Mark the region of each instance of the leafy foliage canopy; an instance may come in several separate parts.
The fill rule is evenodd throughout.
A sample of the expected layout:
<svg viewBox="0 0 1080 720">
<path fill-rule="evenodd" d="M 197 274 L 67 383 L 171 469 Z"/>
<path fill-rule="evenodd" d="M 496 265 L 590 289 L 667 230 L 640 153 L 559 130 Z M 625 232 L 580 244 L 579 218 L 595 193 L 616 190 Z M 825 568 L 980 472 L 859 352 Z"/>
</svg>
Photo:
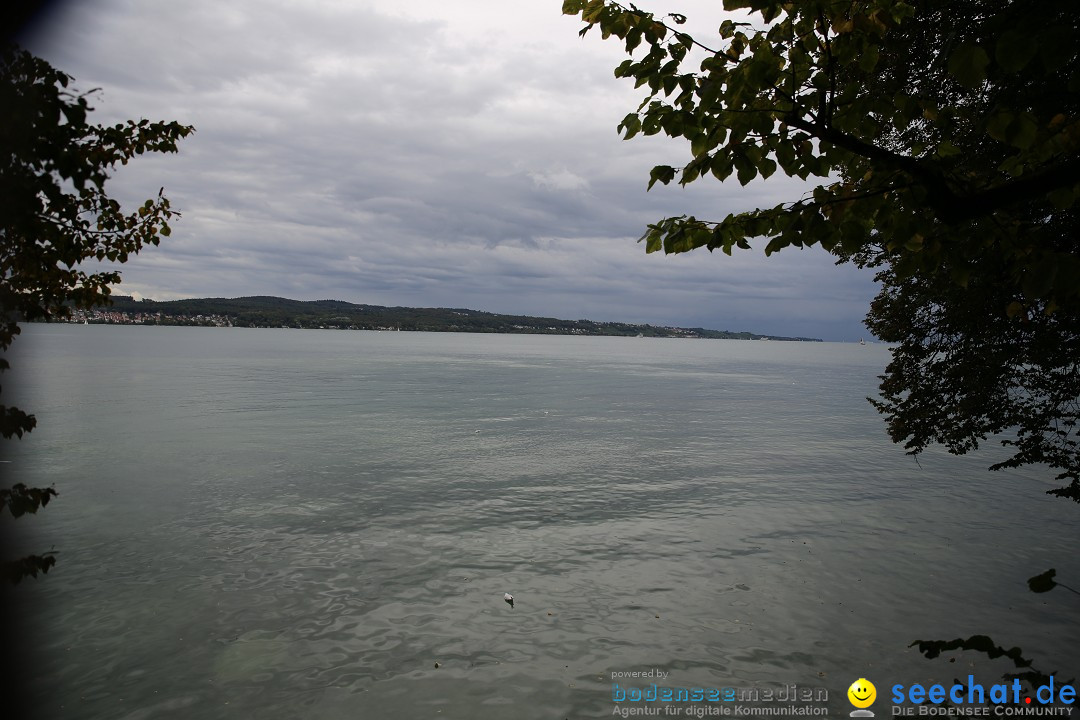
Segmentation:
<svg viewBox="0 0 1080 720">
<path fill-rule="evenodd" d="M 91 270 L 92 263 L 123 262 L 149 244 L 156 245 L 171 232 L 169 221 L 178 215 L 162 191 L 130 213 L 104 191 L 111 172 L 134 157 L 149 152 L 176 152 L 178 141 L 194 130 L 176 122 L 129 121 L 111 126 L 89 124 L 89 94 L 78 94 L 68 89 L 73 78 L 32 55 L 9 44 L 0 51 L 0 108 L 4 108 L 4 122 L 0 124 L 0 352 L 7 350 L 18 334 L 20 320 L 47 320 L 69 316 L 72 307 L 87 308 L 107 303 L 111 285 L 121 281 L 116 269 Z M 0 511 L 7 507 L 16 517 L 45 505 L 56 490 L 31 488 L 19 483 L 0 490 Z M 21 437 L 36 426 L 35 417 L 6 403 L 0 406 L 0 433 L 4 438 Z M 54 561 L 51 555 L 28 557 L 5 566 L 12 580 L 47 569 Z M 8 359 L 0 357 L 0 370 L 9 369 Z"/>
<path fill-rule="evenodd" d="M 806 196 L 708 221 L 691 216 L 667 217 L 649 226 L 642 238 L 648 252 L 748 249 L 750 238 L 766 238 L 765 252 L 818 245 L 847 261 L 879 269 L 883 290 L 871 309 L 867 325 L 884 340 L 898 343 L 875 404 L 886 416 L 890 436 L 916 454 L 935 441 L 964 453 L 995 433 L 1016 428 L 1013 457 L 995 467 L 1046 463 L 1071 485 L 1056 492 L 1080 501 L 1080 455 L 1076 432 L 1080 378 L 1080 246 L 1077 239 L 1077 203 L 1080 187 L 1080 21 L 1070 0 L 961 0 L 954 2 L 871 0 L 725 0 L 725 9 L 743 12 L 747 21 L 724 20 L 715 34 L 703 39 L 684 32 L 685 15 L 661 16 L 609 0 L 565 0 L 562 9 L 608 37 L 620 38 L 630 56 L 614 72 L 646 89 L 646 98 L 618 125 L 625 138 L 662 133 L 688 142 L 691 158 L 681 166 L 653 167 L 649 184 L 690 183 L 706 176 L 745 183 L 780 172 L 817 183 Z"/>
</svg>

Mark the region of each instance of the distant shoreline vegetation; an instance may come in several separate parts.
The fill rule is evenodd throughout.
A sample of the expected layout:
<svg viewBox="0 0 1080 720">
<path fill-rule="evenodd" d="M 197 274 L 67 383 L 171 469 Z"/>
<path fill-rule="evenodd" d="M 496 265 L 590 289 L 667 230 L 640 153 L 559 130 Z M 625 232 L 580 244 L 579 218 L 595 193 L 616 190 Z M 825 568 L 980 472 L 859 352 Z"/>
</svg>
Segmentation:
<svg viewBox="0 0 1080 720">
<path fill-rule="evenodd" d="M 75 309 L 66 323 L 145 325 L 320 329 L 528 334 L 766 340 L 820 342 L 817 338 L 771 336 L 747 332 L 720 331 L 701 328 L 684 328 L 613 322 L 602 322 L 500 314 L 464 309 L 390 307 L 356 304 L 334 300 L 301 301 L 265 296 L 233 298 L 204 298 L 169 301 L 135 300 L 129 296 L 113 296 L 110 307 L 87 310 Z"/>
</svg>

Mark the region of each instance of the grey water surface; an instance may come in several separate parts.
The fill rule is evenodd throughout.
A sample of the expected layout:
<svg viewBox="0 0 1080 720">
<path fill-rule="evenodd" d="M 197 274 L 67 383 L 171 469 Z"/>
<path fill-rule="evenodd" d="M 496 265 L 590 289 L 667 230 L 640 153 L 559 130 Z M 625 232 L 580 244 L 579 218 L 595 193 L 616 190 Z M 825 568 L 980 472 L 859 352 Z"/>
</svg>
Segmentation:
<svg viewBox="0 0 1080 720">
<path fill-rule="evenodd" d="M 19 586 L 32 636 L 36 702 L 45 717 L 126 720 L 157 718 L 583 718 L 612 716 L 612 683 L 646 685 L 612 673 L 662 670 L 670 686 L 827 688 L 831 715 L 847 716 L 846 688 L 860 676 L 876 682 L 880 699 L 894 683 L 998 680 L 1011 664 L 966 652 L 926 660 L 910 643 L 987 633 L 1005 647 L 1020 646 L 1042 671 L 1076 678 L 1078 597 L 1061 590 L 1035 596 L 1024 581 L 1050 567 L 1080 587 L 1076 505 L 1044 495 L 1053 482 L 1045 471 L 987 473 L 1000 448 L 960 458 L 933 451 L 916 462 L 888 440 L 881 419 L 867 401 L 889 356 L 882 345 L 375 332 L 31 325 L 16 342 L 12 359 L 21 405 L 36 414 L 40 428 L 5 451 L 14 478 L 60 491 L 55 503 L 22 523 L 26 551 L 59 550 L 57 567 L 45 577 Z"/>
</svg>

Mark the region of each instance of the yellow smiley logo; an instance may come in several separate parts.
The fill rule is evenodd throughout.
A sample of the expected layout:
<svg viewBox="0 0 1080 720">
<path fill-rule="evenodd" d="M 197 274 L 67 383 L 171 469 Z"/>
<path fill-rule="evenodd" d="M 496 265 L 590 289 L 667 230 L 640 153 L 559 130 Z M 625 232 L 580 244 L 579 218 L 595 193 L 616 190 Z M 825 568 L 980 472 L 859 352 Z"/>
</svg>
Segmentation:
<svg viewBox="0 0 1080 720">
<path fill-rule="evenodd" d="M 863 709 L 868 707 L 873 704 L 876 698 L 876 688 L 871 682 L 864 678 L 860 678 L 849 687 L 847 694 L 851 704 L 857 708 Z"/>
</svg>

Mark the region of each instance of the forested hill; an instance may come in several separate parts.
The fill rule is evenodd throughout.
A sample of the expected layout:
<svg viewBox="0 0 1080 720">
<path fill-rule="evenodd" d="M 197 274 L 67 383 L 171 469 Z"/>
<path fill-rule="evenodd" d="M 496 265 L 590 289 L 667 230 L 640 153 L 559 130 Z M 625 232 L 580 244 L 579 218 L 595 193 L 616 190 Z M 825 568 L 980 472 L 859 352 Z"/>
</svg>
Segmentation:
<svg viewBox="0 0 1080 720">
<path fill-rule="evenodd" d="M 272 327 L 455 332 L 674 337 L 722 339 L 754 339 L 815 341 L 819 339 L 769 336 L 748 332 L 719 331 L 701 328 L 681 328 L 611 322 L 601 322 L 499 314 L 465 309 L 390 307 L 356 304 L 335 300 L 301 301 L 265 296 L 233 298 L 205 298 L 158 302 L 149 300 L 136 301 L 127 296 L 113 296 L 112 306 L 101 310 L 75 311 L 76 322 L 176 325 L 219 325 L 241 327 Z"/>
</svg>

